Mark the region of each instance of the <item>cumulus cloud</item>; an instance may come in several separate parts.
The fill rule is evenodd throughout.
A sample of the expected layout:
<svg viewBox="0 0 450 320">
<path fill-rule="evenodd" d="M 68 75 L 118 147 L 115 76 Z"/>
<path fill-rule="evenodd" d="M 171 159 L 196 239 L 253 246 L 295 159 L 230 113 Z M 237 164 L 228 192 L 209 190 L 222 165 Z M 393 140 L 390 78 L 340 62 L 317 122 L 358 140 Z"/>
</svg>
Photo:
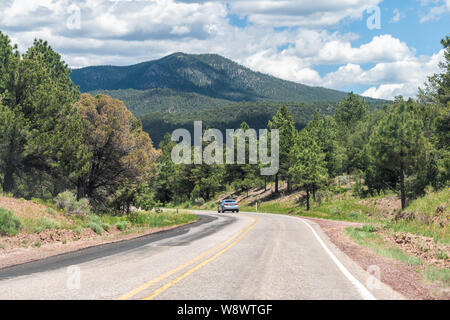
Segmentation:
<svg viewBox="0 0 450 320">
<path fill-rule="evenodd" d="M 417 57 L 416 52 L 404 42 L 390 35 L 379 35 L 358 46 L 352 45 L 359 35 L 352 33 L 330 32 L 328 27 L 350 19 L 361 19 L 366 8 L 379 4 L 382 0 L 318 0 L 314 1 L 274 0 L 234 0 L 227 3 L 216 0 L 142 0 L 138 1 L 82 0 L 2 0 L 0 4 L 0 30 L 6 32 L 24 51 L 36 37 L 46 39 L 72 67 L 104 64 L 113 65 L 126 65 L 159 58 L 171 53 L 180 51 L 190 53 L 218 53 L 253 69 L 285 79 L 302 83 L 339 89 L 360 84 L 371 86 L 363 94 L 375 97 L 392 98 L 399 93 L 413 96 L 428 74 L 436 70 L 439 56 Z M 240 27 L 230 24 L 230 15 L 237 15 L 250 23 Z M 337 66 L 334 71 L 321 76 L 316 68 L 323 65 Z M 67 26 L 70 19 L 77 19 L 77 10 L 68 9 L 78 9 L 80 24 L 73 27 Z M 394 10 L 394 20 L 401 13 Z"/>
</svg>

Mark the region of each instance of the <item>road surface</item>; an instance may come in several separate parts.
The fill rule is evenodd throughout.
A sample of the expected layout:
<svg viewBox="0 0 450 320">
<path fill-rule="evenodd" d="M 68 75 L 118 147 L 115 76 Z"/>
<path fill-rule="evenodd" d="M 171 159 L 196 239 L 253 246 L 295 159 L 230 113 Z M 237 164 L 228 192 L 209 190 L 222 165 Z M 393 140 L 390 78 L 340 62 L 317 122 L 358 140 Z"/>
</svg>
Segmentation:
<svg viewBox="0 0 450 320">
<path fill-rule="evenodd" d="M 197 223 L 161 233 L 142 237 L 137 239 L 87 249 L 36 262 L 0 270 L 0 299 L 176 299 L 225 299 L 230 300 L 241 299 L 402 299 L 403 297 L 379 282 L 367 272 L 363 270 L 331 244 L 313 221 L 288 216 L 250 213 L 239 213 L 219 214 L 211 212 L 197 212 L 202 219 Z"/>
</svg>

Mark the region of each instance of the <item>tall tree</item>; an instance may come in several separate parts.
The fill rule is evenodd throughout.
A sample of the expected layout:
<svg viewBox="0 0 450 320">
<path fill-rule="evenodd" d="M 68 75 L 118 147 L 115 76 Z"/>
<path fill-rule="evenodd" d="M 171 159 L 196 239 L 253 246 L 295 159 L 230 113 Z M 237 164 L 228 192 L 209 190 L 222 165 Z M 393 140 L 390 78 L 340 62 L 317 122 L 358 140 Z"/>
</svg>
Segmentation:
<svg viewBox="0 0 450 320">
<path fill-rule="evenodd" d="M 417 107 L 415 103 L 412 99 L 405 101 L 400 97 L 396 101 L 388 110 L 370 137 L 368 149 L 372 161 L 379 169 L 379 178 L 382 180 L 388 177 L 394 176 L 400 189 L 402 208 L 405 208 L 406 202 L 406 192 L 405 179 L 426 162 L 426 152 L 429 148 L 429 141 L 424 137 L 423 130 L 423 123 L 417 113 Z"/>
<path fill-rule="evenodd" d="M 318 113 L 315 113 L 311 121 L 307 125 L 305 129 L 313 138 L 319 146 L 324 154 L 329 176 L 334 177 L 340 173 L 344 156 L 344 151 L 338 142 L 338 127 L 334 118 L 329 116 L 323 116 Z"/>
<path fill-rule="evenodd" d="M 435 74 L 428 78 L 428 82 L 425 84 L 425 88 L 419 90 L 419 102 L 426 104 L 435 103 L 439 103 L 443 107 L 447 106 L 450 101 L 450 37 L 446 36 L 441 42 L 445 50 L 444 53 L 444 60 L 438 64 L 442 71 L 443 72 Z"/>
<path fill-rule="evenodd" d="M 19 193 L 18 179 L 22 181 L 33 175 L 42 175 L 70 185 L 86 168 L 87 154 L 80 137 L 81 119 L 72 104 L 77 100 L 77 92 L 69 76 L 70 70 L 60 57 L 47 43 L 36 40 L 31 48 L 21 57 L 17 51 L 10 44 L 8 38 L 0 33 L 0 94 L 3 106 L 0 111 L 3 129 L 0 133 L 0 169 L 3 174 L 2 187 L 5 192 Z M 61 190 L 52 190 L 56 193 Z"/>
<path fill-rule="evenodd" d="M 171 154 L 172 150 L 177 143 L 171 140 L 171 136 L 168 132 L 164 137 L 164 140 L 160 143 L 160 147 L 161 155 L 158 160 L 157 166 L 157 170 L 158 174 L 155 179 L 153 185 L 155 192 L 155 196 L 157 200 L 164 204 L 171 202 L 176 194 L 180 194 L 181 190 L 178 189 L 179 181 L 183 176 L 180 175 L 180 165 L 174 164 L 171 158 Z"/>
<path fill-rule="evenodd" d="M 287 106 L 282 106 L 274 116 L 268 124 L 268 128 L 272 130 L 276 129 L 279 130 L 280 143 L 279 148 L 279 161 L 280 165 L 279 170 L 275 177 L 275 192 L 278 193 L 279 191 L 279 176 L 287 179 L 288 185 L 288 191 L 291 187 L 290 176 L 288 173 L 293 161 L 291 154 L 291 150 L 295 143 L 295 139 L 297 132 L 293 118 Z"/>
<path fill-rule="evenodd" d="M 419 96 L 418 100 L 422 107 L 422 115 L 428 115 L 427 119 L 428 129 L 431 133 L 431 138 L 438 152 L 439 156 L 437 160 L 439 173 L 437 175 L 437 181 L 441 187 L 448 186 L 450 179 L 450 37 L 446 36 L 441 42 L 445 49 L 444 56 L 444 60 L 439 64 L 441 72 L 429 77 L 424 89 L 419 89 Z"/>
<path fill-rule="evenodd" d="M 311 194 L 314 190 L 327 182 L 328 178 L 328 174 L 325 159 L 325 155 L 319 146 L 308 131 L 302 130 L 298 135 L 296 143 L 291 152 L 293 156 L 294 160 L 293 166 L 289 170 L 294 180 L 294 184 L 306 191 L 306 198 L 307 210 L 310 210 L 310 198 Z"/>
<path fill-rule="evenodd" d="M 344 100 L 338 103 L 334 117 L 339 128 L 339 139 L 342 145 L 345 149 L 345 158 L 343 162 L 343 170 L 350 174 L 355 169 L 362 169 L 360 148 L 364 143 L 365 138 L 362 134 L 365 128 L 365 124 L 369 114 L 369 106 L 364 100 L 357 95 L 351 92 Z"/>
<path fill-rule="evenodd" d="M 149 177 L 159 153 L 153 148 L 151 140 L 147 133 L 142 131 L 142 126 L 139 120 L 135 118 L 122 102 L 103 95 L 94 96 L 83 94 L 80 101 L 75 104 L 83 120 L 83 128 L 82 133 L 83 141 L 91 155 L 88 172 L 78 180 L 78 198 L 87 197 L 99 209 L 99 205 L 114 202 L 114 194 L 121 189 L 126 191 L 149 181 Z"/>
</svg>

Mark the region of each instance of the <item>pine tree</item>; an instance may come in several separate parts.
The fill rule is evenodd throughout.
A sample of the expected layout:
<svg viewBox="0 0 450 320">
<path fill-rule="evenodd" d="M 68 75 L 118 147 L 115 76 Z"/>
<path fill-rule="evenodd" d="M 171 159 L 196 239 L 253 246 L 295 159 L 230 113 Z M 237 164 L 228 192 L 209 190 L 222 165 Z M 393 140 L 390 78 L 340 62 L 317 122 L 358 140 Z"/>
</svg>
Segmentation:
<svg viewBox="0 0 450 320">
<path fill-rule="evenodd" d="M 3 176 L 1 183 L 3 191 L 18 194 L 20 189 L 30 189 L 31 196 L 36 192 L 30 185 L 25 183 L 19 189 L 19 184 L 37 176 L 44 176 L 47 180 L 51 179 L 55 180 L 54 187 L 66 188 L 74 183 L 79 175 L 87 169 L 88 154 L 82 143 L 79 133 L 81 129 L 81 119 L 72 104 L 78 99 L 78 93 L 69 76 L 70 70 L 60 57 L 47 43 L 36 40 L 31 48 L 22 57 L 10 43 L 8 37 L 0 34 L 0 97 L 3 107 L 0 108 L 0 116 L 2 129 L 0 133 L 0 170 Z M 55 195 L 61 190 L 54 188 L 51 192 Z"/>
<path fill-rule="evenodd" d="M 395 176 L 395 183 L 399 186 L 401 197 L 402 208 L 406 207 L 406 189 L 405 180 L 407 176 L 412 174 L 414 170 L 418 169 L 426 163 L 426 152 L 429 148 L 429 141 L 424 137 L 423 130 L 423 123 L 417 114 L 415 102 L 411 99 L 405 102 L 400 96 L 396 101 L 387 111 L 375 130 L 370 137 L 370 141 L 368 147 L 368 151 L 372 161 L 378 169 L 371 169 L 379 172 L 374 174 L 382 181 L 389 177 Z"/>
<path fill-rule="evenodd" d="M 279 171 L 275 177 L 275 193 L 279 193 L 279 175 L 283 178 L 287 179 L 288 185 L 288 191 L 290 191 L 291 185 L 291 177 L 288 173 L 293 161 L 291 154 L 291 150 L 295 143 L 295 139 L 297 132 L 293 118 L 289 110 L 286 106 L 282 106 L 274 116 L 270 122 L 269 120 L 268 127 L 271 130 L 278 129 L 279 131 L 280 142 L 279 149 L 279 158 L 280 164 Z"/>
<path fill-rule="evenodd" d="M 310 134 L 305 129 L 299 133 L 294 147 L 291 152 L 294 160 L 293 166 L 290 168 L 289 172 L 294 180 L 294 184 L 306 191 L 306 198 L 307 210 L 310 210 L 310 197 L 312 192 L 327 182 L 328 178 L 328 174 L 325 159 L 325 155 L 319 146 Z"/>
</svg>

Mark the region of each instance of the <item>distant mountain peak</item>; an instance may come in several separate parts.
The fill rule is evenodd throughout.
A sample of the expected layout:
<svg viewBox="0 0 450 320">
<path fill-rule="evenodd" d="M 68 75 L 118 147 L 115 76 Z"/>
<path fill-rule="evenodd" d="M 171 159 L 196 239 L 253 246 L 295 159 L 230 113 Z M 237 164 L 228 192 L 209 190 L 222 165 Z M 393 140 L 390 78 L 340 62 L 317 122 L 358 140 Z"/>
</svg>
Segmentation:
<svg viewBox="0 0 450 320">
<path fill-rule="evenodd" d="M 253 101 L 268 100 L 272 101 L 315 102 L 328 101 L 333 102 L 341 100 L 346 94 L 335 90 L 313 87 L 279 79 L 269 75 L 254 71 L 231 60 L 216 54 L 189 54 L 181 52 L 176 52 L 163 58 L 134 65 L 122 67 L 105 66 L 91 67 L 73 70 L 72 77 L 75 84 L 79 85 L 82 92 L 105 90 L 124 90 L 128 89 L 141 90 L 149 90 L 159 88 L 169 89 L 181 92 L 195 93 L 218 99 L 223 99 L 231 101 Z"/>
</svg>

